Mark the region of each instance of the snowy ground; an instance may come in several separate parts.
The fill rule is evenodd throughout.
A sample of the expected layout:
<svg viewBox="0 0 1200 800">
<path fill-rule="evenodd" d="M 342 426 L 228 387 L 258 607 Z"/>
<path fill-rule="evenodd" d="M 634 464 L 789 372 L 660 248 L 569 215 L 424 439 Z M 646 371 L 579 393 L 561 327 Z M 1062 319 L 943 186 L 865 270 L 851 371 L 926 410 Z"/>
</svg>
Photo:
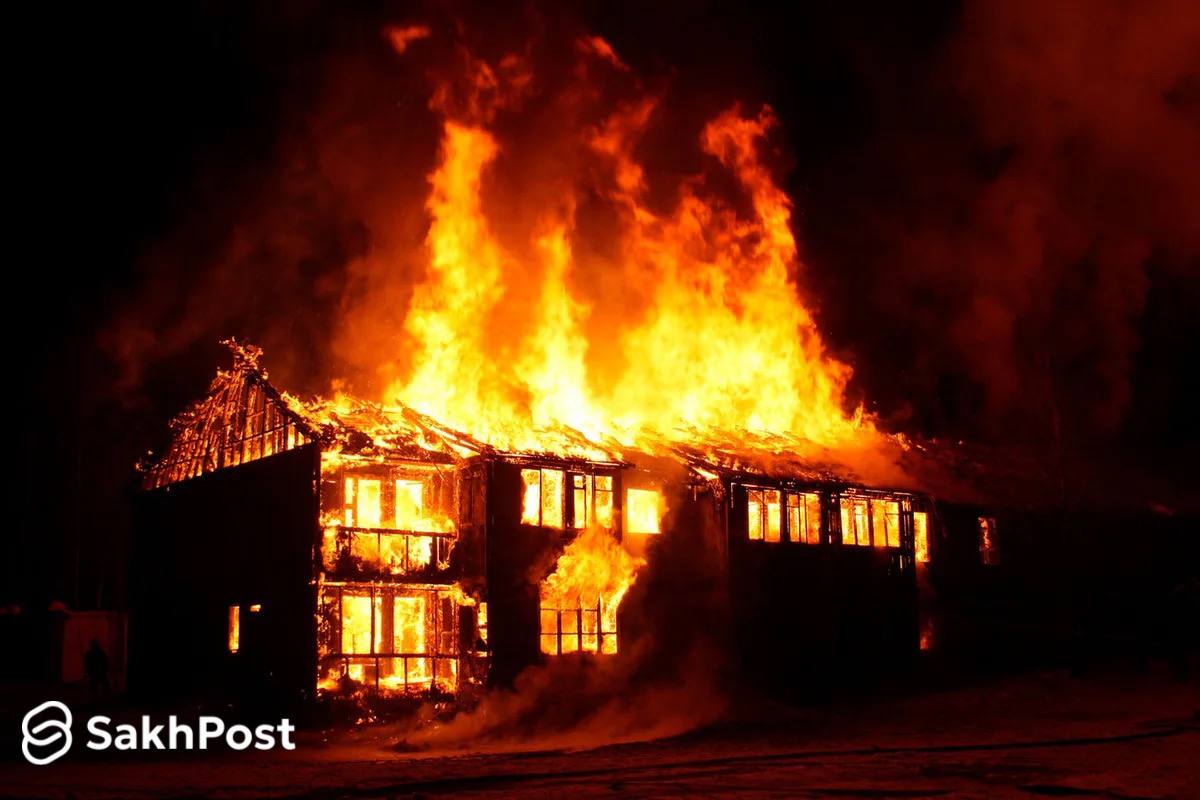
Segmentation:
<svg viewBox="0 0 1200 800">
<path fill-rule="evenodd" d="M 230 753 L 202 758 L 173 755 L 150 759 L 142 756 L 89 760 L 75 752 L 51 766 L 33 767 L 6 755 L 0 766 L 0 793 L 10 796 L 89 797 L 430 797 L 450 795 L 613 797 L 1011 797 L 1200 798 L 1200 696 L 1196 687 L 1154 670 L 1147 675 L 1116 672 L 1076 680 L 1058 672 L 999 679 L 964 688 L 874 700 L 842 701 L 807 709 L 764 708 L 672 739 L 580 749 L 555 749 L 552 741 L 489 752 L 403 752 L 392 729 L 372 727 L 353 731 L 301 733 L 296 752 Z"/>
</svg>

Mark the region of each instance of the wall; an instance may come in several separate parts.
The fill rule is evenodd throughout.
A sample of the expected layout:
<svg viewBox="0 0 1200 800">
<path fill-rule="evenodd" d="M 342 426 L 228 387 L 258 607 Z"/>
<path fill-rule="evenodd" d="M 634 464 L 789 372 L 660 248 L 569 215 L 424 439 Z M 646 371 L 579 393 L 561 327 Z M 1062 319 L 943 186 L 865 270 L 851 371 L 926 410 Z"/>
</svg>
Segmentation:
<svg viewBox="0 0 1200 800">
<path fill-rule="evenodd" d="M 136 694 L 149 697 L 229 696 L 259 703 L 290 703 L 312 691 L 315 680 L 315 625 L 314 548 L 319 542 L 317 491 L 320 452 L 315 444 L 140 494 L 136 502 L 131 564 L 131 607 L 129 627 L 129 688 Z M 228 606 L 241 605 L 241 645 L 236 656 L 227 650 Z M 262 604 L 259 614 L 248 613 L 249 604 Z"/>
</svg>

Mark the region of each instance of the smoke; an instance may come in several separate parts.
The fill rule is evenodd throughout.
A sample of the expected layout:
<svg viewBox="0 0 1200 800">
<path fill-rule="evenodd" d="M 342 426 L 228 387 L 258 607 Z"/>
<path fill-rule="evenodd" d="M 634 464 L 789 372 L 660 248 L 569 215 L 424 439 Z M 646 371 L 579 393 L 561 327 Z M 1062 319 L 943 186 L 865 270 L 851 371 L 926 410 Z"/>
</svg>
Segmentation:
<svg viewBox="0 0 1200 800">
<path fill-rule="evenodd" d="M 681 734 L 718 720 L 727 709 L 727 695 L 716 683 L 716 674 L 700 668 L 669 678 L 642 680 L 636 671 L 637 657 L 624 656 L 620 661 L 562 658 L 523 670 L 512 688 L 489 691 L 476 708 L 456 713 L 448 722 L 435 722 L 417 717 L 412 726 L 398 735 L 404 748 L 490 750 L 581 748 L 650 740 Z M 684 654 L 696 664 L 715 663 L 715 654 L 699 648 Z"/>
<path fill-rule="evenodd" d="M 634 569 L 632 586 L 620 591 L 619 624 L 621 647 L 619 655 L 595 657 L 555 656 L 522 671 L 510 687 L 491 688 L 475 707 L 460 711 L 447 721 L 436 720 L 433 708 L 427 708 L 397 734 L 403 748 L 463 750 L 577 748 L 650 740 L 683 733 L 723 719 L 729 708 L 733 692 L 746 693 L 732 681 L 728 589 L 719 501 L 687 503 L 680 494 L 664 498 L 666 513 L 663 524 L 672 536 L 628 536 L 619 544 L 600 527 L 584 532 L 567 547 L 542 588 L 544 593 L 569 595 L 581 591 L 592 597 L 597 591 L 614 597 L 613 587 L 626 585 Z M 683 468 L 665 459 L 660 468 L 679 479 L 682 488 Z M 546 566 L 528 576 L 537 585 L 551 568 Z"/>
<path fill-rule="evenodd" d="M 1200 257 L 1200 209 L 1193 199 L 1200 177 L 1200 20 L 1188 2 L 1054 4 L 988 1 L 967 3 L 942 42 L 898 73 L 874 52 L 857 60 L 873 106 L 873 138 L 845 155 L 816 181 L 846 184 L 830 191 L 834 203 L 810 205 L 809 232 L 834 339 L 853 352 L 860 388 L 895 423 L 932 432 L 1011 439 L 1106 436 L 1122 424 L 1133 400 L 1138 363 L 1147 348 L 1172 344 L 1146 341 L 1143 334 L 1152 285 L 1194 295 Z"/>
</svg>

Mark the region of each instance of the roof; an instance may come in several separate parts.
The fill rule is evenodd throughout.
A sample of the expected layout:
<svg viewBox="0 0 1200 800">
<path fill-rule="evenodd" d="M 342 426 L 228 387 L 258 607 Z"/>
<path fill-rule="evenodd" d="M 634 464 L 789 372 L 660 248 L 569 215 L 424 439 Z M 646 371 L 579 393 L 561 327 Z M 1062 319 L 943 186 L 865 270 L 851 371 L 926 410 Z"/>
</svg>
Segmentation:
<svg viewBox="0 0 1200 800">
<path fill-rule="evenodd" d="M 644 435 L 632 446 L 613 441 L 598 442 L 566 426 L 538 433 L 536 440 L 545 449 L 502 450 L 403 405 L 386 406 L 342 395 L 330 400 L 303 401 L 274 387 L 260 364 L 261 349 L 227 340 L 234 357 L 231 369 L 218 370 L 207 395 L 172 419 L 173 441 L 163 457 L 143 467 L 149 489 L 269 455 L 302 443 L 317 442 L 324 453 L 367 459 L 450 464 L 480 456 L 520 459 L 650 466 L 666 458 L 681 464 L 700 480 L 761 478 L 919 492 L 946 501 L 1010 508 L 1053 509 L 1066 507 L 1068 499 L 1091 508 L 1125 507 L 1140 511 L 1172 506 L 1169 494 L 1149 484 L 1131 490 L 1135 480 L 1095 460 L 1070 462 L 1028 446 L 1001 447 L 918 439 L 876 432 L 834 447 L 792 435 L 757 431 L 702 431 L 681 429 L 676 436 Z"/>
</svg>

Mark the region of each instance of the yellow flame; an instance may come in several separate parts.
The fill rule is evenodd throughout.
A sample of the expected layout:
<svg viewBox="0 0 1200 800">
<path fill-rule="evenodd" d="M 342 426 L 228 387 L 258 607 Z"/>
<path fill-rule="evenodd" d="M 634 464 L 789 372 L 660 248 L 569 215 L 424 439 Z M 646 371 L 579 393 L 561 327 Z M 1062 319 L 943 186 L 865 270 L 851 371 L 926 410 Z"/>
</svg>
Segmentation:
<svg viewBox="0 0 1200 800">
<path fill-rule="evenodd" d="M 584 138 L 587 148 L 612 175 L 607 200 L 618 213 L 607 272 L 630 297 L 628 318 L 614 334 L 624 367 L 614 373 L 589 362 L 588 303 L 572 294 L 569 277 L 580 269 L 573 251 L 575 191 L 566 188 L 533 231 L 523 262 L 495 234 L 482 197 L 488 173 L 503 153 L 495 135 L 477 120 L 468 125 L 448 115 L 444 120 L 440 161 L 430 176 L 427 276 L 415 288 L 404 325 L 412 346 L 412 370 L 385 391 L 385 402 L 404 404 L 503 449 L 561 452 L 567 448 L 551 432 L 568 428 L 596 441 L 643 445 L 648 441 L 750 429 L 795 435 L 824 445 L 866 440 L 875 433 L 869 421 L 842 408 L 850 368 L 827 355 L 815 322 L 799 298 L 797 245 L 791 229 L 792 204 L 760 157 L 764 141 L 776 122 L 769 108 L 747 117 L 734 107 L 709 122 L 699 136 L 698 148 L 734 179 L 749 202 L 741 213 L 719 197 L 704 195 L 698 182 L 685 182 L 674 207 L 663 213 L 650 207 L 645 170 L 633 154 L 636 144 L 655 114 L 656 102 L 647 99 L 619 110 Z M 496 315 L 517 297 L 531 275 L 541 275 L 525 333 L 495 330 Z"/>
</svg>

